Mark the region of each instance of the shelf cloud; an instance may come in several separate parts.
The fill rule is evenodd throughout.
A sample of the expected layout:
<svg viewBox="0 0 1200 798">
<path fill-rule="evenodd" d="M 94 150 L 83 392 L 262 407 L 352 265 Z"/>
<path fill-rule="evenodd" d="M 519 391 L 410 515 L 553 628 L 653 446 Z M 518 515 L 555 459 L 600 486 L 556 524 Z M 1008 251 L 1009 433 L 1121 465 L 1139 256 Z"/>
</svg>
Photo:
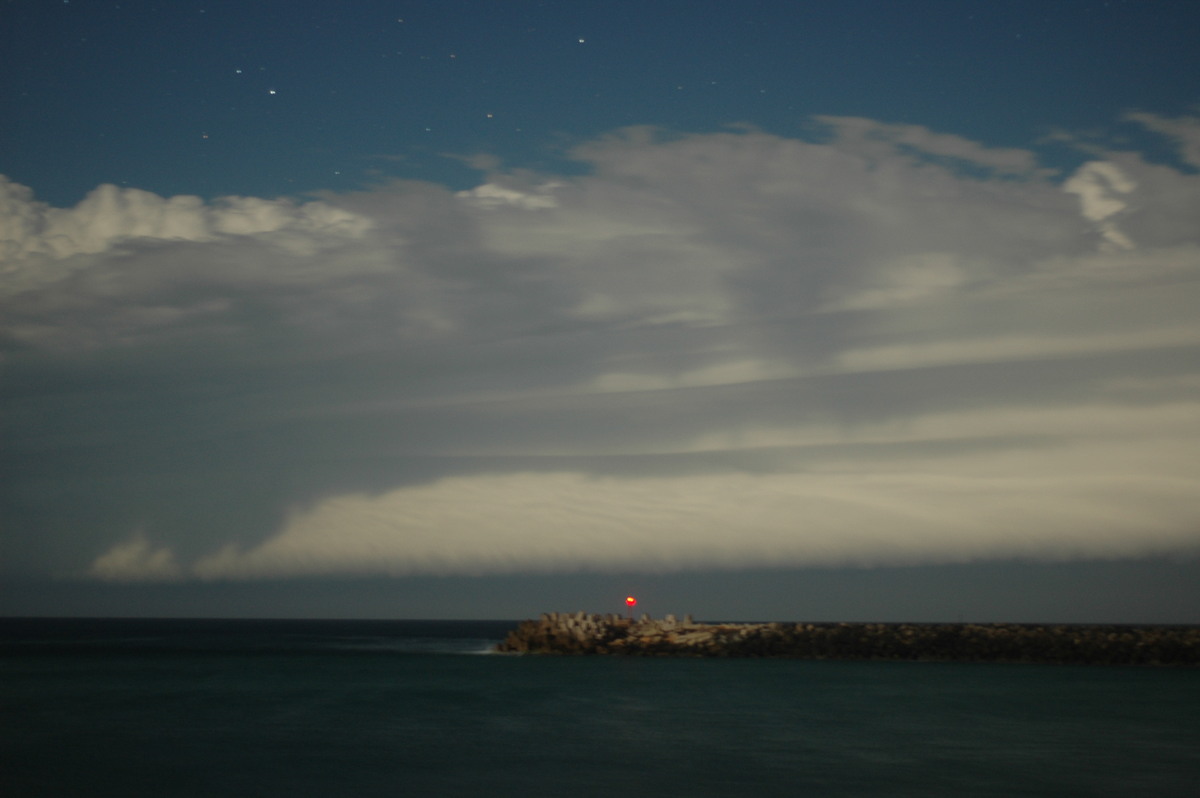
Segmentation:
<svg viewBox="0 0 1200 798">
<path fill-rule="evenodd" d="M 817 117 L 811 141 L 745 129 L 695 135 L 632 127 L 576 146 L 580 175 L 493 170 L 472 190 L 409 181 L 303 199 L 162 197 L 143 191 L 101 185 L 74 208 L 51 208 L 18 183 L 0 180 L 0 353 L 3 572 L 12 575 L 81 575 L 112 582 L 248 579 L 330 574 L 458 574 L 962 562 L 1011 557 L 1054 560 L 1195 552 L 1200 546 L 1200 237 L 1200 176 L 1190 167 L 1200 122 L 1136 114 L 1129 118 L 1175 143 L 1184 161 L 1172 167 L 1126 150 L 1093 151 L 1066 175 L 1042 166 L 1033 150 L 995 149 L 943 132 L 858 118 Z"/>
</svg>

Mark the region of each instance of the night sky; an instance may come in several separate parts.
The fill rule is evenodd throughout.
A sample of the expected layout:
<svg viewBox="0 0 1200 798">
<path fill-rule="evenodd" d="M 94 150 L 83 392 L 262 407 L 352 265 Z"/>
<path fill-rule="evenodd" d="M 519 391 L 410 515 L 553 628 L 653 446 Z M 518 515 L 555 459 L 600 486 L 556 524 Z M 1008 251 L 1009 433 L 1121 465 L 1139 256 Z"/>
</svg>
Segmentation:
<svg viewBox="0 0 1200 798">
<path fill-rule="evenodd" d="M 0 614 L 516 618 L 551 610 L 621 611 L 630 592 L 646 611 L 731 619 L 1200 622 L 1200 39 L 1200 3 L 1096 1 L 598 2 L 115 2 L 0 1 Z"/>
</svg>

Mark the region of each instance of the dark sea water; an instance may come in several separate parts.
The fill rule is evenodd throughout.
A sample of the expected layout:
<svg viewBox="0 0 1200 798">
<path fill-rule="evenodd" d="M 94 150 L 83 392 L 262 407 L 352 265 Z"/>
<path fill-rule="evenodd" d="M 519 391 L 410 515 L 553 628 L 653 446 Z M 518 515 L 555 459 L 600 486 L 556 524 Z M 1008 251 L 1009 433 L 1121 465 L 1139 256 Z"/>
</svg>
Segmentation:
<svg viewBox="0 0 1200 798">
<path fill-rule="evenodd" d="M 516 657 L 485 653 L 514 623 L 503 622 L 0 620 L 0 796 L 753 796 L 1195 796 L 1200 794 L 1200 670 L 932 663 Z"/>
</svg>

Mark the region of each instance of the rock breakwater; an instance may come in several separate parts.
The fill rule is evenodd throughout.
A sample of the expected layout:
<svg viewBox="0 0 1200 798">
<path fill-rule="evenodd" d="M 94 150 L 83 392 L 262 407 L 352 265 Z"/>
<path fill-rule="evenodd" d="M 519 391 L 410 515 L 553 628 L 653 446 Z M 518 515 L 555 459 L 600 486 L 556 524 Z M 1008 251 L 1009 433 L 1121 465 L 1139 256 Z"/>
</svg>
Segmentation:
<svg viewBox="0 0 1200 798">
<path fill-rule="evenodd" d="M 671 615 L 655 620 L 646 615 L 635 621 L 614 614 L 603 615 L 580 613 L 544 613 L 539 620 L 522 621 L 496 649 L 501 652 L 531 654 L 720 657 L 771 657 L 809 659 L 958 661 L 1093 664 L 1200 666 L 1200 626 L 868 623 L 695 623 L 689 615 L 680 620 Z"/>
</svg>

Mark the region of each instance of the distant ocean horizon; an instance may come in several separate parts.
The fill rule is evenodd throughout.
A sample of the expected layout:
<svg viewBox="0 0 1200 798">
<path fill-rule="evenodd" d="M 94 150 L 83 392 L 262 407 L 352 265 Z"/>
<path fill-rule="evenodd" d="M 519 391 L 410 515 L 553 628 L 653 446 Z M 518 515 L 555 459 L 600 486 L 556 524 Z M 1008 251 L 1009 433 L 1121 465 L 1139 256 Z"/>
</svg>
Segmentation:
<svg viewBox="0 0 1200 798">
<path fill-rule="evenodd" d="M 489 653 L 518 621 L 0 618 L 0 794 L 7 796 L 380 796 L 385 795 L 488 796 L 759 796 L 1193 796 L 1200 773 L 1200 677 L 1198 669 L 946 663 L 524 657 Z"/>
</svg>

